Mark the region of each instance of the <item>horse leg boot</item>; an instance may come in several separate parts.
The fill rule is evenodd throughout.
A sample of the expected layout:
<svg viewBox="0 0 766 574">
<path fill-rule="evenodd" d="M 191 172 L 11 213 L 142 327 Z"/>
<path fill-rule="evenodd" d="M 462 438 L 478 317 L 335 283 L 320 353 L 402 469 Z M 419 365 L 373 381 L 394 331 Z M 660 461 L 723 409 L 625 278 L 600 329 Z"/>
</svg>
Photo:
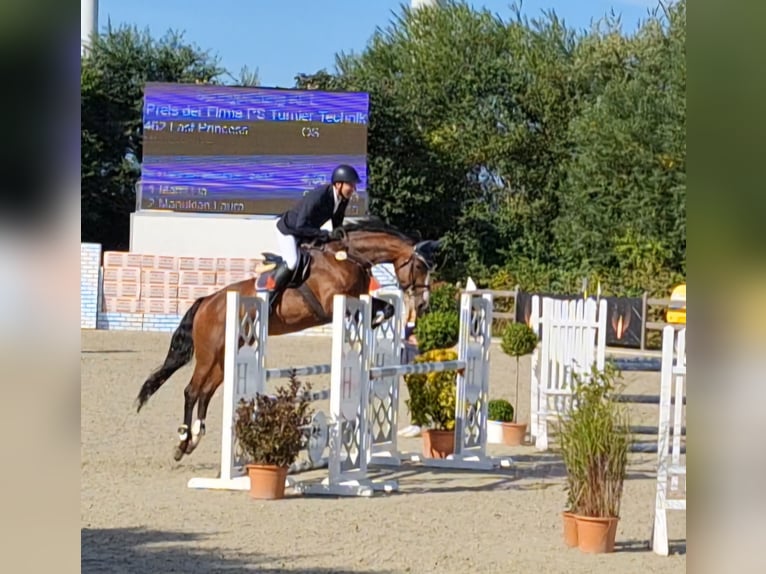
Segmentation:
<svg viewBox="0 0 766 574">
<path fill-rule="evenodd" d="M 197 447 L 201 439 L 206 433 L 206 427 L 205 422 L 208 406 L 215 390 L 222 381 L 222 374 L 217 384 L 207 384 L 200 393 L 197 405 L 197 417 L 192 425 L 191 434 L 191 438 L 186 449 L 186 455 L 191 454 Z"/>
<path fill-rule="evenodd" d="M 280 293 L 282 292 L 289 282 L 295 270 L 290 269 L 284 261 L 281 261 L 274 271 L 272 277 L 275 284 L 269 298 L 269 308 L 270 312 L 273 311 L 273 307 L 276 300 Z"/>
<path fill-rule="evenodd" d="M 394 316 L 395 309 L 393 305 L 381 299 L 373 297 L 372 302 L 372 313 L 373 315 L 371 327 L 376 328 L 389 319 Z"/>
<path fill-rule="evenodd" d="M 191 437 L 190 434 L 193 412 L 198 396 L 192 382 L 190 382 L 184 390 L 184 420 L 182 425 L 178 428 L 179 442 L 174 451 L 174 459 L 179 462 L 186 452 L 189 446 Z"/>
</svg>

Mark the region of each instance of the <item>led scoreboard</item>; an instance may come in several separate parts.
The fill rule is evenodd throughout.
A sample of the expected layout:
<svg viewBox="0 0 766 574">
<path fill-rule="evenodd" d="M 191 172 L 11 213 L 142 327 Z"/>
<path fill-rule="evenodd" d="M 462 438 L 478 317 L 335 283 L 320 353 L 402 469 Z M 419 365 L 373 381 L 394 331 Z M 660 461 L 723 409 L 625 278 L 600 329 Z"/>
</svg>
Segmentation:
<svg viewBox="0 0 766 574">
<path fill-rule="evenodd" d="M 143 110 L 143 157 L 137 209 L 197 213 L 278 215 L 315 186 L 328 183 L 334 166 L 345 162 L 357 168 L 361 179 L 356 198 L 348 205 L 347 216 L 365 215 L 367 211 L 367 128 L 369 94 L 187 84 L 146 83 Z"/>
</svg>

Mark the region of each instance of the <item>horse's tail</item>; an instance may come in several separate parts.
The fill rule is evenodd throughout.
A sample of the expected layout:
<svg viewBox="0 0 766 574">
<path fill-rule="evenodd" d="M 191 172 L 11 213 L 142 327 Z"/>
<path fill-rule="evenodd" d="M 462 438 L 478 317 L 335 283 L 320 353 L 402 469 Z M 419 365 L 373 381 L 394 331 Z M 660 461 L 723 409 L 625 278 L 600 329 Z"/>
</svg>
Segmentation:
<svg viewBox="0 0 766 574">
<path fill-rule="evenodd" d="M 172 336 L 169 349 L 163 365 L 153 372 L 143 384 L 137 398 L 137 411 L 138 413 L 151 396 L 179 369 L 185 365 L 192 359 L 194 348 L 192 333 L 194 318 L 205 296 L 196 300 L 187 311 Z"/>
</svg>

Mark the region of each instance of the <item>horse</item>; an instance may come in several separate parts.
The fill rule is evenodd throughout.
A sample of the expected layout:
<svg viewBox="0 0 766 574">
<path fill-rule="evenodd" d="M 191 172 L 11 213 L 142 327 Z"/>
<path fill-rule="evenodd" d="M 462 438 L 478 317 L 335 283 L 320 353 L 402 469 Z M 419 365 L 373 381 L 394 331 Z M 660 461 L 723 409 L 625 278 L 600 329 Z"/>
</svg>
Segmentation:
<svg viewBox="0 0 766 574">
<path fill-rule="evenodd" d="M 333 232 L 330 240 L 321 244 L 302 244 L 299 249 L 299 263 L 291 281 L 274 302 L 269 314 L 268 336 L 277 336 L 331 323 L 334 294 L 341 294 L 354 297 L 369 293 L 373 265 L 388 263 L 393 265 L 397 281 L 404 294 L 408 305 L 420 317 L 427 309 L 430 290 L 430 276 L 436 266 L 434 259 L 440 245 L 440 240 L 420 240 L 413 238 L 378 220 L 368 219 L 345 224 Z M 186 312 L 172 336 L 164 363 L 151 374 L 142 385 L 136 400 L 138 413 L 155 392 L 179 369 L 195 358 L 196 364 L 190 381 L 184 390 L 184 406 L 183 423 L 178 427 L 179 442 L 174 452 L 176 462 L 194 451 L 205 432 L 205 419 L 210 400 L 223 381 L 224 369 L 226 291 L 237 291 L 244 297 L 253 297 L 264 282 L 268 285 L 268 273 L 263 273 L 258 277 L 235 282 L 210 295 L 198 298 Z M 373 325 L 378 325 L 394 312 L 391 305 L 379 299 L 373 299 L 373 313 L 383 310 L 383 317 Z M 266 263 L 275 263 L 280 258 L 272 254 L 264 253 Z M 196 404 L 197 417 L 192 426 L 193 411 Z"/>
</svg>

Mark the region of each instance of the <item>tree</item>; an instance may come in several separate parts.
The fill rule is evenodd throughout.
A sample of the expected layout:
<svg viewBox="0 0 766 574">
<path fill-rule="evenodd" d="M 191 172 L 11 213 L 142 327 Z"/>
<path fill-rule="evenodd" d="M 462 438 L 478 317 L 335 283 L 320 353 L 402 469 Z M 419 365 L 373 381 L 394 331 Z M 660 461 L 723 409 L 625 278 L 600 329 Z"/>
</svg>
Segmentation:
<svg viewBox="0 0 766 574">
<path fill-rule="evenodd" d="M 367 91 L 370 95 L 369 147 L 369 187 L 372 211 L 406 230 L 417 230 L 427 237 L 445 237 L 448 263 L 442 267 L 441 278 L 462 281 L 467 274 L 495 288 L 518 284 L 527 289 L 575 292 L 583 277 L 604 281 L 609 292 L 635 293 L 645 288 L 664 291 L 685 272 L 685 0 L 679 0 L 663 14 L 650 16 L 633 36 L 623 35 L 615 21 L 606 18 L 604 27 L 576 33 L 550 12 L 537 19 L 522 18 L 519 9 L 508 23 L 486 10 L 476 11 L 463 2 L 444 2 L 441 8 L 402 9 L 387 28 L 378 29 L 362 54 L 336 57 L 336 71 L 297 77 L 299 88 Z"/>
<path fill-rule="evenodd" d="M 142 120 L 143 86 L 148 81 L 214 83 L 225 71 L 218 66 L 217 59 L 196 47 L 185 43 L 181 34 L 171 31 L 157 41 L 146 32 L 141 33 L 135 27 L 122 27 L 116 30 L 109 26 L 105 33 L 95 38 L 89 54 L 82 60 L 81 77 L 81 111 L 82 241 L 97 241 L 107 249 L 127 249 L 129 233 L 129 215 L 135 208 L 135 185 L 139 178 L 142 158 Z"/>
<path fill-rule="evenodd" d="M 685 272 L 686 244 L 685 181 L 686 134 L 685 1 L 668 8 L 667 21 L 650 18 L 632 38 L 621 36 L 613 27 L 602 34 L 594 32 L 579 46 L 575 70 L 580 85 L 591 85 L 591 92 L 584 95 L 587 103 L 570 124 L 572 147 L 578 151 L 565 164 L 566 177 L 562 184 L 562 211 L 556 226 L 557 258 L 561 266 L 584 273 L 595 270 L 620 292 L 638 294 L 645 289 L 664 291 Z"/>
</svg>

